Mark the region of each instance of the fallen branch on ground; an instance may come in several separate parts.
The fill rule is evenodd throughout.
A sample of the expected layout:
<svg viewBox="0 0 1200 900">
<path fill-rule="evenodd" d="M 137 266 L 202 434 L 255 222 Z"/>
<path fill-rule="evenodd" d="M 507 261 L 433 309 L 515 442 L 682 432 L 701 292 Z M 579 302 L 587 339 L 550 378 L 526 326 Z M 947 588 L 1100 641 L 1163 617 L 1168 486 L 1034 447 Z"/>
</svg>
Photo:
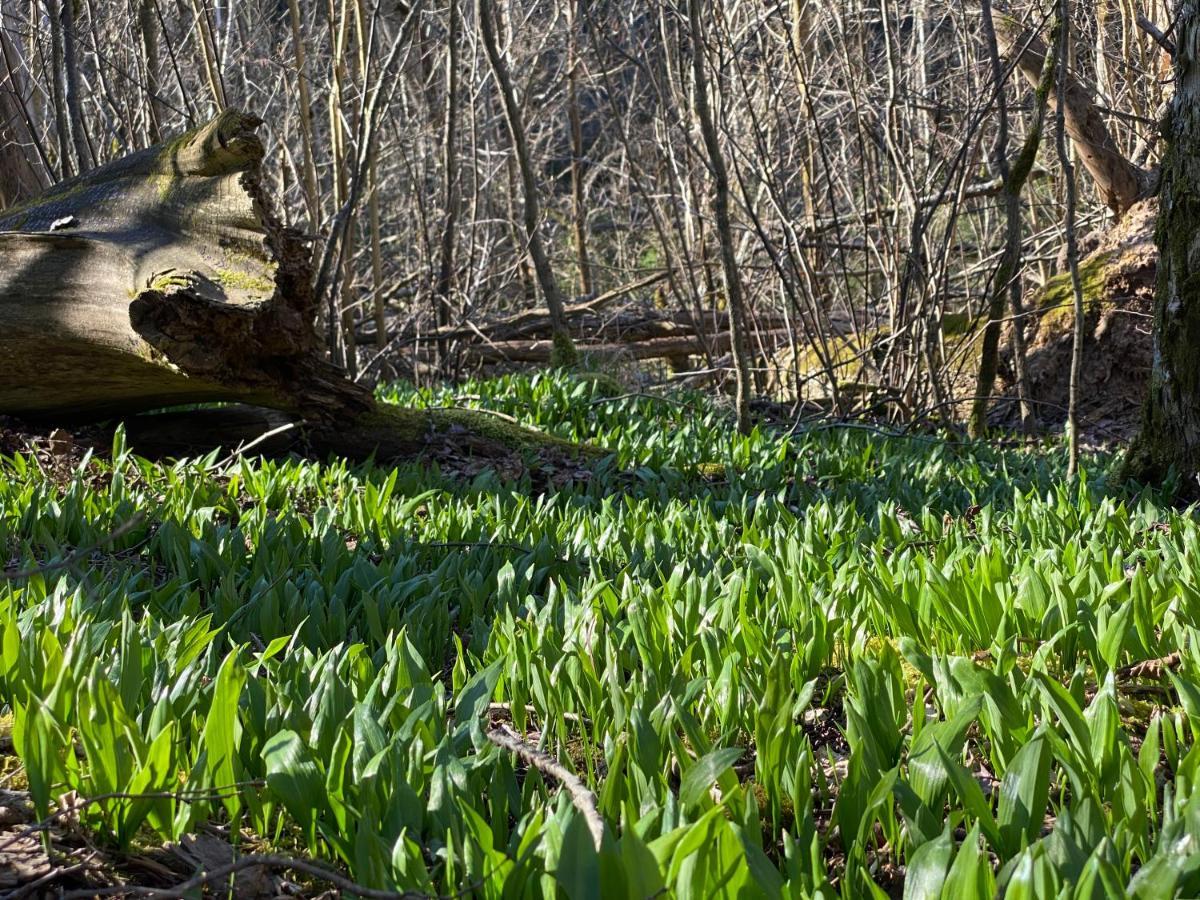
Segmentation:
<svg viewBox="0 0 1200 900">
<path fill-rule="evenodd" d="M 410 891 L 402 892 L 372 889 L 359 884 L 322 866 L 300 859 L 270 854 L 249 854 L 224 865 L 198 874 L 189 880 L 170 888 L 153 888 L 122 885 L 102 889 L 91 888 L 61 894 L 62 900 L 74 900 L 102 896 L 132 896 L 153 898 L 157 900 L 184 900 L 203 888 L 223 881 L 244 870 L 258 868 L 296 871 L 325 882 L 346 893 L 371 900 L 429 900 L 429 895 Z"/>
<path fill-rule="evenodd" d="M 500 725 L 488 730 L 487 737 L 493 744 L 512 753 L 528 765 L 558 781 L 570 796 L 576 808 L 584 818 L 597 850 L 602 846 L 605 824 L 598 810 L 597 797 L 581 779 L 543 751 L 531 746 L 505 725 Z"/>
<path fill-rule="evenodd" d="M 1178 668 L 1182 662 L 1181 652 L 1177 651 L 1166 656 L 1134 664 L 1118 669 L 1118 674 L 1125 677 L 1160 679 L 1166 671 L 1172 671 Z"/>
</svg>

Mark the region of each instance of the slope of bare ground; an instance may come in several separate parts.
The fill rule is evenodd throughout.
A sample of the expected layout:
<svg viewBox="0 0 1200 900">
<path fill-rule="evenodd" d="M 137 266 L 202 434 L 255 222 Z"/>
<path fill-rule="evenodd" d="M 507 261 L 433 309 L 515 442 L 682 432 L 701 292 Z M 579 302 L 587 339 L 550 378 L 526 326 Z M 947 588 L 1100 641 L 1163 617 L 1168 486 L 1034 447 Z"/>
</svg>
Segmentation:
<svg viewBox="0 0 1200 900">
<path fill-rule="evenodd" d="M 1087 326 L 1080 400 L 1081 426 L 1098 442 L 1131 438 L 1138 426 L 1152 365 L 1152 323 L 1157 255 L 1154 239 L 1157 199 L 1149 199 L 1133 207 L 1115 227 L 1099 236 L 1092 251 L 1079 262 Z M 1066 419 L 1074 317 L 1070 276 L 1064 272 L 1051 279 L 1031 304 L 1040 311 L 1027 326 L 1031 386 L 1041 424 L 1054 427 Z M 1006 361 L 999 393 L 1015 395 L 1011 361 Z M 1007 424 L 1010 416 L 1015 423 L 1015 405 L 997 410 Z"/>
</svg>

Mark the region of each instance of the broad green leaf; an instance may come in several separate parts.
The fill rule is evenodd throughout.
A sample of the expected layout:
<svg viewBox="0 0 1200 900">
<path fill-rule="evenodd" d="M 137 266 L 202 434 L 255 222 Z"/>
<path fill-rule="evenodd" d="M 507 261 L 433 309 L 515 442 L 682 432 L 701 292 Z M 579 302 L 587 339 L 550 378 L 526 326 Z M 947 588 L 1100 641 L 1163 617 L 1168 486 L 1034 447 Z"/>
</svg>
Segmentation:
<svg viewBox="0 0 1200 900">
<path fill-rule="evenodd" d="M 691 806 L 699 802 L 712 785 L 742 756 L 741 748 L 732 747 L 715 750 L 696 761 L 687 769 L 681 780 L 679 794 L 681 803 L 685 806 Z"/>
<path fill-rule="evenodd" d="M 572 900 L 599 900 L 601 883 L 599 858 L 586 822 L 583 816 L 573 811 L 564 830 L 555 876 L 565 895 Z"/>
<path fill-rule="evenodd" d="M 947 900 L 992 900 L 996 893 L 996 885 L 989 858 L 980 845 L 980 829 L 977 822 L 971 829 L 959 847 L 947 874 L 940 897 Z"/>
<path fill-rule="evenodd" d="M 1039 735 L 1020 749 L 1009 765 L 1001 782 L 997 821 L 1000 839 L 999 849 L 1005 857 L 1013 857 L 1022 849 L 1022 845 L 1033 841 L 1041 831 L 1046 812 L 1049 789 L 1050 764 L 1052 757 L 1051 748 L 1044 736 Z"/>
<path fill-rule="evenodd" d="M 223 803 L 231 818 L 236 819 L 241 807 L 240 792 L 233 787 L 242 780 L 237 755 L 241 734 L 239 712 L 240 696 L 246 680 L 246 673 L 238 660 L 239 651 L 235 649 L 228 654 L 222 664 L 215 681 L 212 704 L 206 720 L 204 735 L 204 742 L 208 763 L 208 774 L 213 788 L 224 795 Z"/>
<path fill-rule="evenodd" d="M 907 862 L 903 894 L 904 900 L 938 900 L 955 849 L 948 831 L 939 836 L 922 844 Z"/>
</svg>

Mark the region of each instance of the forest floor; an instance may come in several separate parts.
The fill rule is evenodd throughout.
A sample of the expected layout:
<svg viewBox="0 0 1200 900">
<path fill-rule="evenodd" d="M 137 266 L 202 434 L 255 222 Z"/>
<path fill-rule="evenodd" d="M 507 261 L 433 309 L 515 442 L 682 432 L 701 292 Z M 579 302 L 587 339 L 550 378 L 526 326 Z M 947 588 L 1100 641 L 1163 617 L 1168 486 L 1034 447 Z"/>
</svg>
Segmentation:
<svg viewBox="0 0 1200 900">
<path fill-rule="evenodd" d="M 1059 444 L 1017 449 L 834 423 L 737 435 L 725 409 L 699 393 L 612 396 L 601 381 L 524 375 L 433 391 L 387 388 L 383 398 L 411 406 L 485 408 L 613 454 L 587 463 L 515 453 L 499 459 L 431 447 L 429 458 L 396 468 L 218 452 L 179 462 L 150 462 L 127 450 L 122 434 L 23 431 L 0 422 L 0 896 L 225 893 L 246 897 L 371 888 L 403 895 L 554 896 L 995 896 L 1194 896 L 1200 889 L 1200 643 L 1200 528 L 1195 515 L 1111 482 L 1112 457 L 1089 455 L 1080 482 L 1067 483 Z M 538 747 L 591 788 L 563 789 Z"/>
</svg>

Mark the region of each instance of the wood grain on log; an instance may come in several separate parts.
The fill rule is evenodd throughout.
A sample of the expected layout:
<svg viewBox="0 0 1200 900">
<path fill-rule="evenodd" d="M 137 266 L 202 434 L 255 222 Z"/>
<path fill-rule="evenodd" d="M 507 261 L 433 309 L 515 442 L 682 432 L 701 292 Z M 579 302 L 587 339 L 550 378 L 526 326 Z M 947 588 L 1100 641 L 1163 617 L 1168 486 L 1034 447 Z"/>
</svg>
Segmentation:
<svg viewBox="0 0 1200 900">
<path fill-rule="evenodd" d="M 596 456 L 598 450 L 568 443 L 475 410 L 412 410 L 381 404 L 327 361 L 314 325 L 316 309 L 310 253 L 306 242 L 276 219 L 259 178 L 264 149 L 255 132 L 259 119 L 230 109 L 212 121 L 170 142 L 132 155 L 50 189 L 45 195 L 0 213 L 0 414 L 57 419 L 96 419 L 197 402 L 234 401 L 281 411 L 284 417 L 253 410 L 205 410 L 154 416 L 128 425 L 158 452 L 192 455 L 206 446 L 244 445 L 288 422 L 287 446 L 315 453 L 382 460 L 419 454 L 432 445 L 466 445 L 473 454 L 488 448 Z"/>
<path fill-rule="evenodd" d="M 276 219 L 258 180 L 263 147 L 255 132 L 259 119 L 231 110 L 176 140 L 139 152 L 50 189 L 47 194 L 0 214 L 0 410 L 4 413 L 93 416 L 203 400 L 237 399 L 316 415 L 369 408 L 370 398 L 322 360 L 313 324 L 314 308 L 308 247 Z"/>
</svg>

